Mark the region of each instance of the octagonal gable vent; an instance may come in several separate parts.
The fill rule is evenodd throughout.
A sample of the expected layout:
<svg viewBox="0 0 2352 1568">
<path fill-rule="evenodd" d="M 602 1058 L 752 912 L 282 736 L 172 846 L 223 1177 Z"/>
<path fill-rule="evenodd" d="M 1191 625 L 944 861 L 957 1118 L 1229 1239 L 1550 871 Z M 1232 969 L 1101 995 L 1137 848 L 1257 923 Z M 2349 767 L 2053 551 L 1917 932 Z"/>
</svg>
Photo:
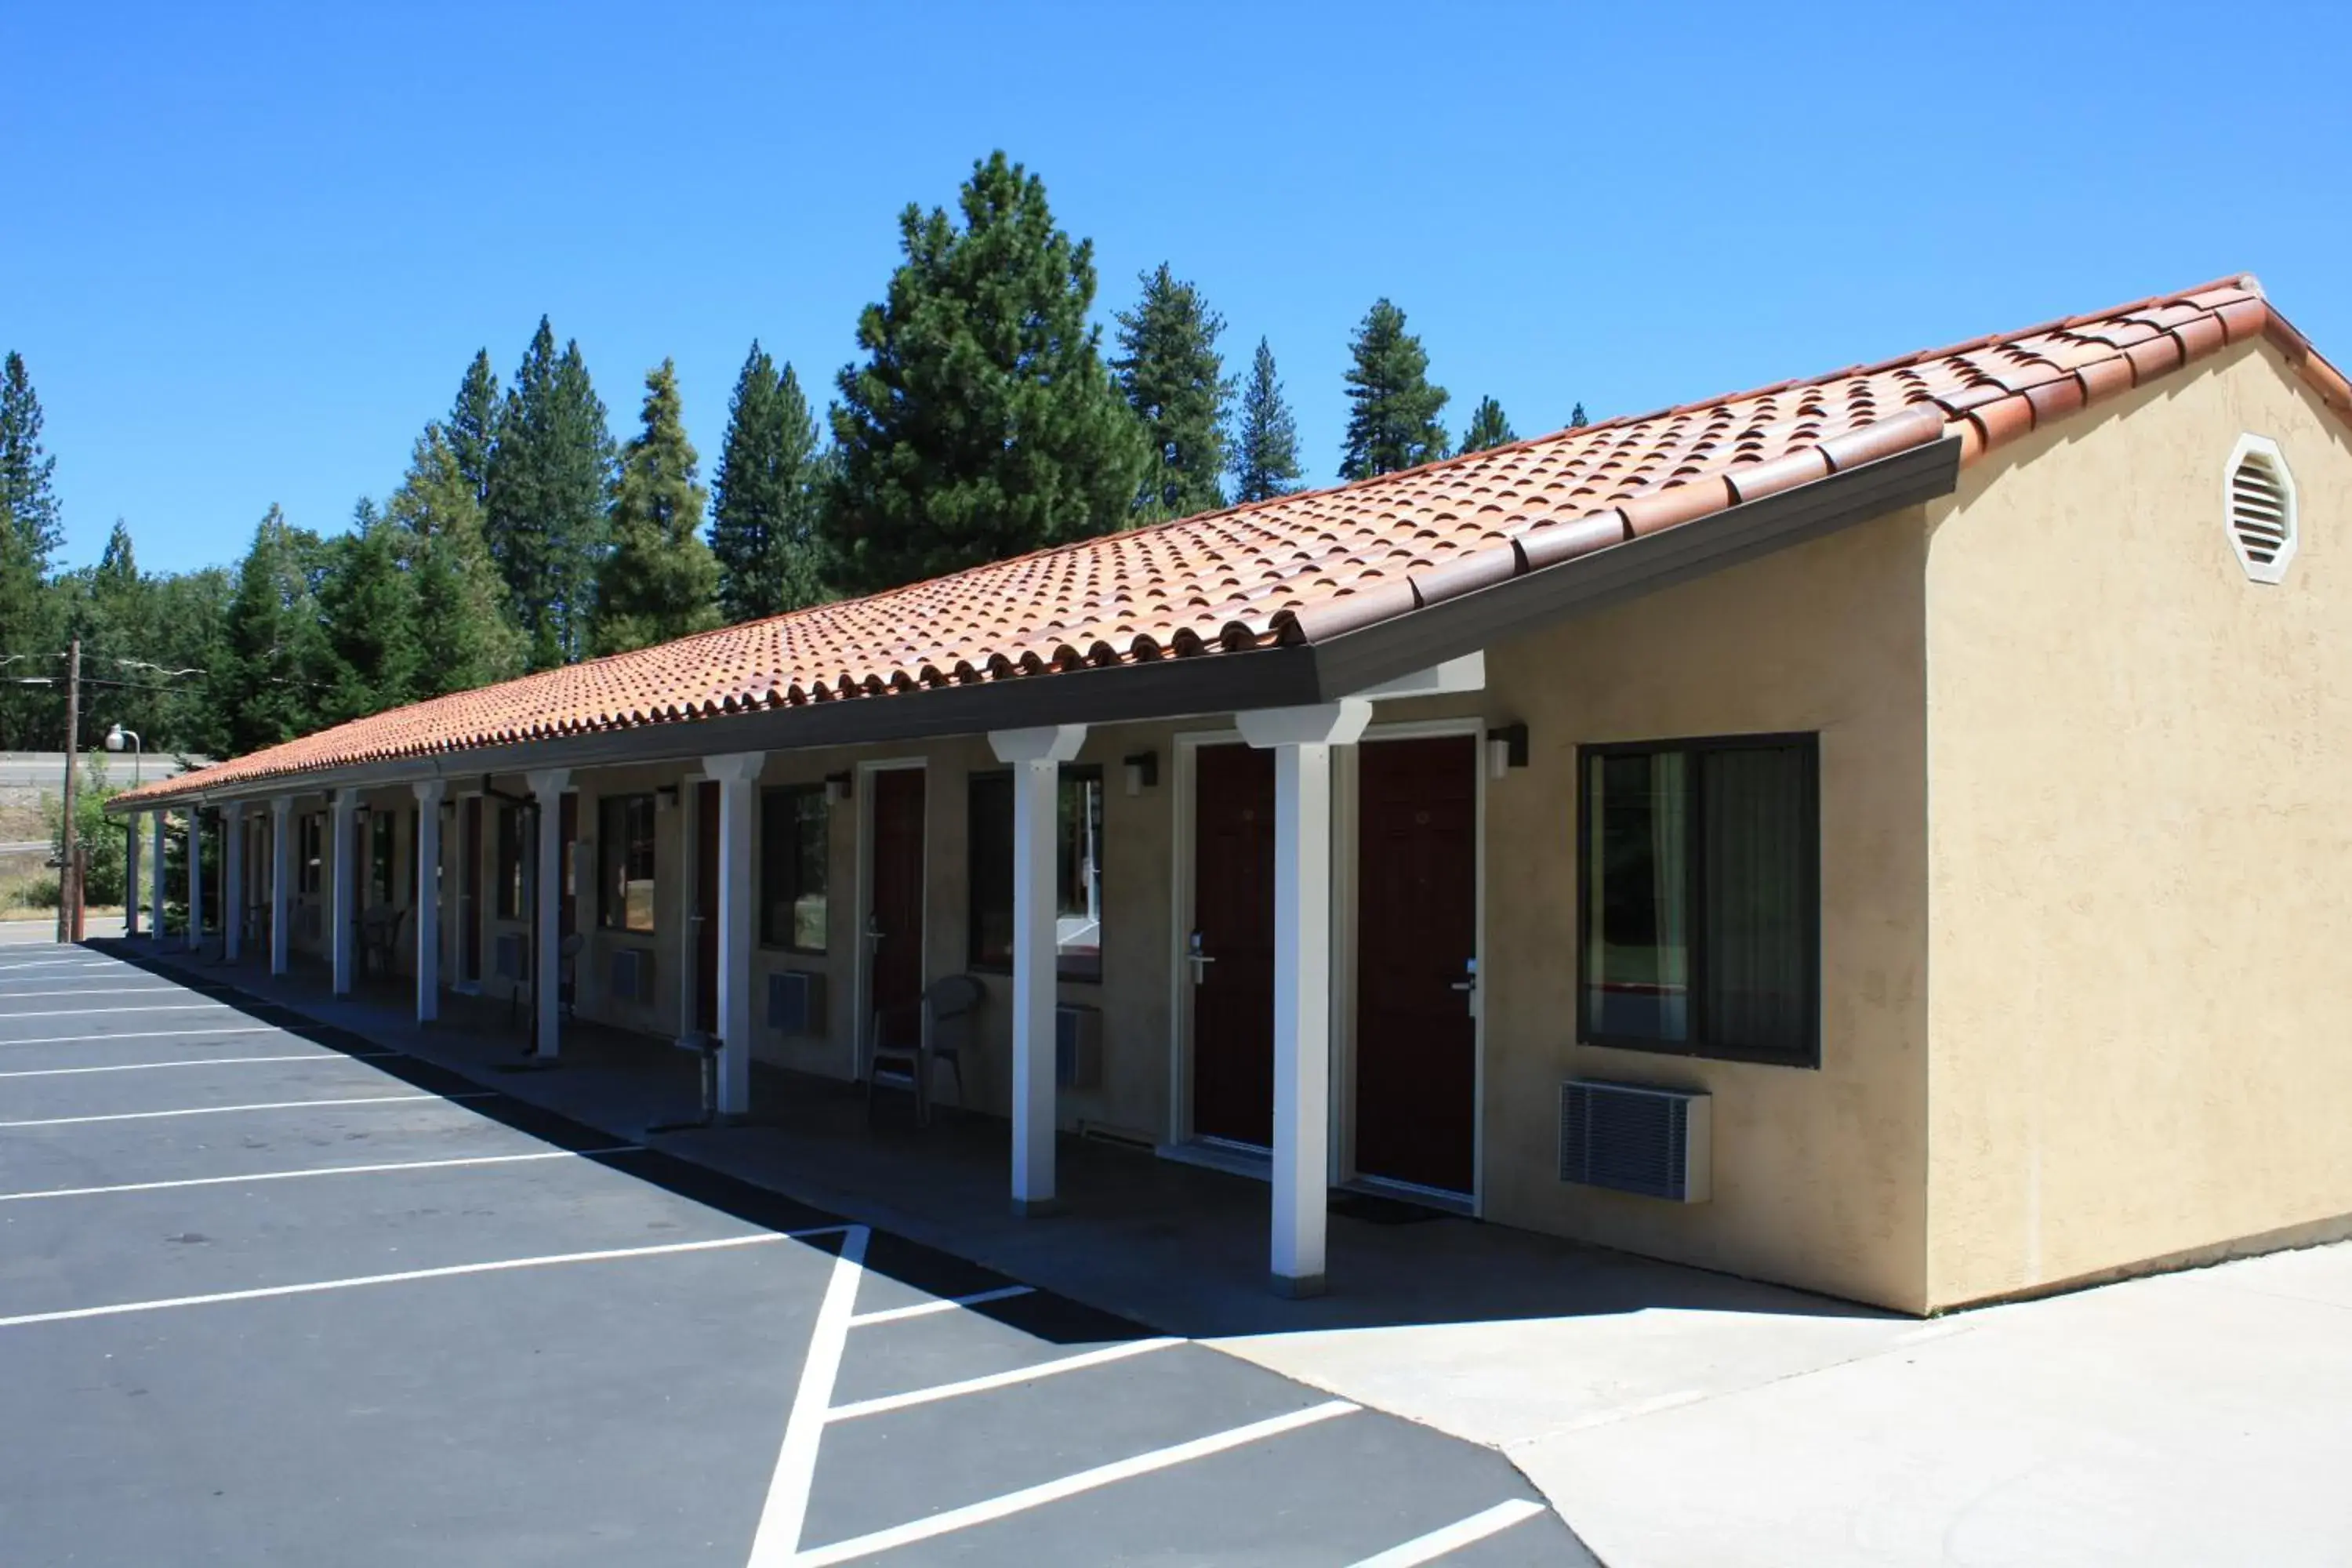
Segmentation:
<svg viewBox="0 0 2352 1568">
<path fill-rule="evenodd" d="M 2248 577 L 2258 583 L 2280 583 L 2297 548 L 2296 497 L 2293 479 L 2274 440 L 2247 434 L 2241 437 L 2225 471 L 2225 500 L 2227 523 L 2233 550 Z"/>
</svg>

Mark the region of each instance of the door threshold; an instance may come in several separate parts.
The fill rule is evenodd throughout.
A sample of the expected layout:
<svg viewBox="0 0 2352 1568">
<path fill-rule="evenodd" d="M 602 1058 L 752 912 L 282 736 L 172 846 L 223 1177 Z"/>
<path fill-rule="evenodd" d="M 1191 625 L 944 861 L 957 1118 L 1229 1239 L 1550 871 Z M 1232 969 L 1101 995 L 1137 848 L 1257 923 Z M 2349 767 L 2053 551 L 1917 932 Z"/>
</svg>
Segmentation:
<svg viewBox="0 0 2352 1568">
<path fill-rule="evenodd" d="M 1263 1148 L 1216 1139 L 1201 1138 L 1180 1142 L 1158 1144 L 1154 1152 L 1161 1158 L 1266 1182 L 1271 1182 L 1271 1151 Z"/>
<path fill-rule="evenodd" d="M 1390 1178 L 1360 1174 L 1339 1184 L 1338 1191 L 1407 1203 L 1465 1217 L 1475 1217 L 1476 1206 L 1473 1194 L 1424 1186 Z"/>
</svg>

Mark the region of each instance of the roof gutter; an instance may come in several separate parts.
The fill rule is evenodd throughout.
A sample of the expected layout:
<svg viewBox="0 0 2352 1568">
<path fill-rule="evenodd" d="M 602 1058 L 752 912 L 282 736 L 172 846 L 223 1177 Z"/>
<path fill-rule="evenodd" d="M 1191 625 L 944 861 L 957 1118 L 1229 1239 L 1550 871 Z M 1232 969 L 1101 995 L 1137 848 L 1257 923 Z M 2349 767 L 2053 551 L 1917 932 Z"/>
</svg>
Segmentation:
<svg viewBox="0 0 2352 1568">
<path fill-rule="evenodd" d="M 1543 626 L 1613 605 L 1955 491 L 1963 443 L 1949 436 L 1696 520 L 1539 568 L 1316 641 L 813 704 L 383 761 L 147 796 L 115 816 L 194 800 L 216 804 L 338 789 L 472 779 L 533 769 L 607 767 L 688 760 L 715 753 L 899 742 L 1055 724 L 1112 724 L 1330 701 Z"/>
</svg>

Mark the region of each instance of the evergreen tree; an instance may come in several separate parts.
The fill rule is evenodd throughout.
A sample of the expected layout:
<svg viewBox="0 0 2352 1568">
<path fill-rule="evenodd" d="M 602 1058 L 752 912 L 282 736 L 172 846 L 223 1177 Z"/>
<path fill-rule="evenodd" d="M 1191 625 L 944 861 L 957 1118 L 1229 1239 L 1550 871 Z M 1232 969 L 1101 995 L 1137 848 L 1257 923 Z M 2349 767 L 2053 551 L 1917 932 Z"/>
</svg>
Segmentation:
<svg viewBox="0 0 2352 1568">
<path fill-rule="evenodd" d="M 1255 351 L 1251 374 L 1241 401 L 1233 458 L 1235 502 L 1245 503 L 1268 500 L 1294 489 L 1300 476 L 1294 419 L 1285 399 L 1270 348 L 1263 337 Z"/>
<path fill-rule="evenodd" d="M 62 521 L 51 482 L 56 462 L 40 443 L 45 416 L 20 353 L 11 351 L 0 363 L 0 510 L 6 512 L 36 574 L 46 574 L 51 555 L 62 541 Z"/>
<path fill-rule="evenodd" d="M 466 373 L 444 430 L 457 468 L 469 488 L 478 508 L 487 507 L 489 496 L 488 480 L 496 444 L 499 389 L 486 350 L 479 350 Z"/>
<path fill-rule="evenodd" d="M 823 596 L 819 561 L 818 514 L 824 499 L 819 433 L 791 364 L 779 371 L 755 339 L 734 391 L 722 451 L 713 480 L 709 546 L 718 564 L 719 610 L 729 625 L 768 616 L 818 602 Z"/>
<path fill-rule="evenodd" d="M 43 750 L 47 735 L 46 689 L 18 684 L 14 678 L 48 674 L 54 638 L 47 635 L 44 612 L 51 596 L 45 593 L 40 567 L 16 521 L 7 496 L 0 492 L 0 750 Z"/>
<path fill-rule="evenodd" d="M 1349 410 L 1339 476 L 1352 480 L 1410 468 L 1446 456 L 1446 435 L 1438 419 L 1449 395 L 1427 380 L 1427 355 L 1418 338 L 1407 331 L 1405 313 L 1383 297 L 1366 313 L 1351 343 L 1352 364 L 1346 375 Z"/>
<path fill-rule="evenodd" d="M 625 446 L 611 518 L 612 552 L 601 563 L 590 629 L 593 651 L 604 655 L 650 646 L 718 626 L 718 566 L 699 534 L 707 495 L 697 480 L 698 457 L 684 430 L 673 363 L 667 360 L 646 375 L 641 430 Z"/>
<path fill-rule="evenodd" d="M 583 647 L 597 563 L 603 553 L 614 451 L 603 404 L 597 398 L 575 341 L 557 355 L 550 324 L 544 316 L 501 405 L 488 475 L 485 532 L 528 643 L 530 667 L 540 669 L 577 658 Z"/>
<path fill-rule="evenodd" d="M 1518 439 L 1498 402 L 1491 396 L 1485 396 L 1477 405 L 1464 433 L 1459 448 L 1462 453 L 1483 450 L 1512 443 Z"/>
<path fill-rule="evenodd" d="M 1573 405 L 1569 426 L 1574 428 L 1583 427 L 1589 423 L 1583 405 L 1580 401 Z"/>
<path fill-rule="evenodd" d="M 318 715 L 320 723 L 337 723 L 395 707 L 414 699 L 419 658 L 415 633 L 417 612 L 415 589 L 396 538 L 404 531 L 380 515 L 373 503 L 363 499 L 356 506 L 352 531 L 325 546 L 325 571 L 317 599 L 328 651 Z"/>
<path fill-rule="evenodd" d="M 505 589 L 484 540 L 481 510 L 448 430 L 434 423 L 416 439 L 407 474 L 386 505 L 386 516 L 403 532 L 394 539 L 415 577 L 416 602 L 415 636 L 418 662 L 414 688 L 418 698 L 478 688 L 521 672 L 524 645 L 508 613 Z"/>
<path fill-rule="evenodd" d="M 1207 308 L 1192 284 L 1174 279 L 1165 262 L 1141 277 L 1142 295 L 1135 310 L 1118 315 L 1119 356 L 1110 362 L 1121 390 L 1143 426 L 1150 456 L 1135 509 L 1144 518 L 1182 517 L 1220 509 L 1225 504 L 1219 479 L 1225 468 L 1225 410 L 1234 384 L 1223 376 L 1215 343 L 1224 326 L 1222 317 Z"/>
<path fill-rule="evenodd" d="M 220 742 L 230 753 L 240 754 L 294 738 L 318 727 L 317 690 L 331 661 L 320 624 L 315 591 L 322 550 L 317 535 L 289 525 L 274 504 L 257 529 L 253 543 L 237 571 L 236 586 L 226 608 L 219 654 L 213 662 L 209 685 L 212 705 L 220 716 Z"/>
<path fill-rule="evenodd" d="M 137 584 L 140 578 L 136 563 L 132 537 L 125 521 L 119 516 L 111 530 L 96 571 L 97 583 L 118 592 Z"/>
<path fill-rule="evenodd" d="M 1074 242 L 1054 223 L 1042 182 L 998 152 L 976 165 L 960 197 L 962 222 L 910 205 L 900 216 L 902 259 L 883 302 L 866 307 L 856 334 L 866 362 L 844 368 L 832 417 L 838 463 L 824 522 L 828 557 L 849 587 L 872 591 L 1119 527 L 1130 510 L 1147 460 L 1140 432 L 1101 363 L 1098 330 L 1086 323 L 1097 285 L 1090 241 Z"/>
</svg>

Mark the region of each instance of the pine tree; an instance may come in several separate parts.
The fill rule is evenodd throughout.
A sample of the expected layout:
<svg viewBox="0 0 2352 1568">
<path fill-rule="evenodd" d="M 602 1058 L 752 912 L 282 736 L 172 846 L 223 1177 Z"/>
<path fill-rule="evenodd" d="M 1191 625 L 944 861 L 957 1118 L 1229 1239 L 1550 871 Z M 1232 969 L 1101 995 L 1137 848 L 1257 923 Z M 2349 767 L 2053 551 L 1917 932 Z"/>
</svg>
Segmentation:
<svg viewBox="0 0 2352 1568">
<path fill-rule="evenodd" d="M 612 550 L 600 565 L 589 632 L 593 652 L 604 655 L 654 645 L 718 626 L 718 567 L 700 533 L 707 494 L 697 481 L 698 457 L 684 430 L 673 362 L 667 360 L 646 374 L 641 431 L 625 445 L 611 516 Z"/>
<path fill-rule="evenodd" d="M 1476 406 L 1464 433 L 1459 448 L 1462 453 L 1483 450 L 1512 443 L 1518 439 L 1499 403 L 1490 395 L 1482 398 Z"/>
<path fill-rule="evenodd" d="M 274 504 L 256 530 L 253 544 L 238 568 L 236 589 L 226 608 L 219 655 L 213 662 L 208 683 L 212 706 L 219 716 L 220 742 L 232 754 L 239 754 L 294 738 L 318 727 L 319 690 L 332 661 L 320 627 L 315 589 L 323 547 L 316 535 L 289 525 Z"/>
<path fill-rule="evenodd" d="M 320 697 L 319 719 L 335 724 L 406 703 L 415 698 L 419 658 L 415 633 L 417 612 L 415 584 L 404 565 L 398 539 L 405 531 L 380 515 L 372 502 L 362 499 L 355 508 L 352 531 L 326 545 L 324 576 L 317 597 L 328 650 L 328 684 Z"/>
<path fill-rule="evenodd" d="M 1268 500 L 1295 489 L 1301 471 L 1298 464 L 1295 421 L 1284 397 L 1274 358 L 1265 338 L 1255 349 L 1251 375 L 1241 399 L 1233 457 L 1235 502 L 1246 503 Z"/>
<path fill-rule="evenodd" d="M 610 490 L 613 448 L 604 405 L 597 398 L 575 341 L 557 355 L 550 324 L 544 316 L 502 404 L 488 475 L 485 533 L 528 642 L 530 667 L 540 669 L 577 658 L 583 648 L 596 568 L 604 551 L 605 510 Z"/>
<path fill-rule="evenodd" d="M 1405 313 L 1383 297 L 1366 313 L 1351 343 L 1352 364 L 1346 375 L 1350 410 L 1343 447 L 1340 477 L 1352 480 L 1413 467 L 1446 456 L 1446 435 L 1437 417 L 1449 399 L 1446 391 L 1427 381 L 1427 355 L 1418 338 L 1407 331 Z"/>
<path fill-rule="evenodd" d="M 62 542 L 62 521 L 52 486 L 55 460 L 41 444 L 44 414 L 21 354 L 12 351 L 0 363 L 0 510 L 6 512 L 36 574 L 46 574 L 51 555 Z"/>
<path fill-rule="evenodd" d="M 866 362 L 844 368 L 832 416 L 838 465 L 824 521 L 828 557 L 850 588 L 876 590 L 1119 527 L 1128 519 L 1147 460 L 1140 432 L 1101 363 L 1099 331 L 1086 322 L 1097 286 L 1090 240 L 1075 243 L 1054 223 L 1042 182 L 998 152 L 976 165 L 960 197 L 962 222 L 910 205 L 900 216 L 902 260 L 882 301 L 865 310 L 856 334 Z"/>
<path fill-rule="evenodd" d="M 394 539 L 415 581 L 416 697 L 422 698 L 476 688 L 519 674 L 523 667 L 523 640 L 508 615 L 505 587 L 484 542 L 481 510 L 448 431 L 432 423 L 415 442 L 408 472 L 386 505 L 386 516 L 404 534 Z"/>
<path fill-rule="evenodd" d="M 1589 423 L 1583 405 L 1580 401 L 1573 405 L 1570 421 L 1570 428 L 1582 428 Z"/>
<path fill-rule="evenodd" d="M 817 602 L 824 596 L 819 564 L 818 514 L 824 497 L 818 431 L 793 368 L 788 363 L 780 372 L 755 339 L 735 387 L 721 454 L 713 480 L 709 546 L 718 564 L 719 610 L 729 625 L 772 616 Z"/>
<path fill-rule="evenodd" d="M 97 582 L 118 589 L 135 584 L 140 581 L 132 537 L 125 521 L 119 516 L 111 530 L 96 571 Z"/>
<path fill-rule="evenodd" d="M 1134 310 L 1118 314 L 1119 356 L 1110 362 L 1121 390 L 1144 427 L 1150 458 L 1134 510 L 1143 518 L 1181 517 L 1221 509 L 1225 503 L 1219 479 L 1225 468 L 1225 412 L 1234 389 L 1214 345 L 1225 324 L 1221 316 L 1207 308 L 1192 283 L 1176 280 L 1165 263 L 1141 276 L 1142 297 Z"/>
<path fill-rule="evenodd" d="M 488 506 L 489 474 L 496 445 L 499 389 L 486 350 L 479 350 L 466 373 L 445 428 L 446 437 L 457 469 L 468 485 L 478 508 Z"/>
</svg>

